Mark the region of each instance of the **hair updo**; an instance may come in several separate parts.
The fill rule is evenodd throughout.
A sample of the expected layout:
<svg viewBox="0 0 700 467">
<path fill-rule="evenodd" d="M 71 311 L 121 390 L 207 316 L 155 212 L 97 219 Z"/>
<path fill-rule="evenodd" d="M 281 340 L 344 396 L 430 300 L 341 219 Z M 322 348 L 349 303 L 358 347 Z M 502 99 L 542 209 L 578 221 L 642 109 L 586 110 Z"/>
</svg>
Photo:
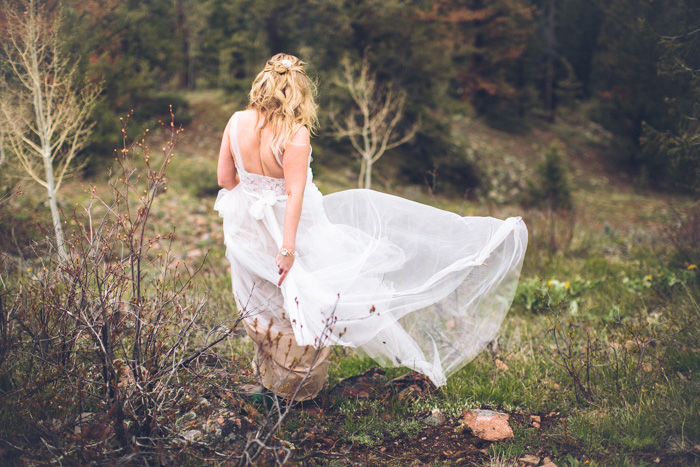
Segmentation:
<svg viewBox="0 0 700 467">
<path fill-rule="evenodd" d="M 294 132 L 295 126 L 299 124 L 306 126 L 313 134 L 318 123 L 317 114 L 317 105 L 314 98 L 316 94 L 316 86 L 306 74 L 304 68 L 305 63 L 293 55 L 280 53 L 272 57 L 254 80 L 250 93 L 250 99 L 248 108 L 257 110 L 264 117 L 263 124 L 258 131 L 259 138 L 263 128 L 270 125 L 273 133 L 271 144 L 273 153 L 285 149 Z"/>
</svg>

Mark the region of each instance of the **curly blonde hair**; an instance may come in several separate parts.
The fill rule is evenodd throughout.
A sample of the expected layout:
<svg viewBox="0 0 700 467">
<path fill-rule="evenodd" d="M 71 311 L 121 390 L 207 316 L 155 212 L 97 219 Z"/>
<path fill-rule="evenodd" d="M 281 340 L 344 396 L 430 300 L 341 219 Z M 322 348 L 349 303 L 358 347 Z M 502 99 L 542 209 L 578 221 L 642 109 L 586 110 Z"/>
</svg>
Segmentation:
<svg viewBox="0 0 700 467">
<path fill-rule="evenodd" d="M 256 77 L 251 88 L 248 108 L 257 110 L 259 115 L 264 116 L 263 124 L 258 131 L 258 136 L 261 136 L 262 129 L 270 125 L 273 133 L 271 144 L 273 152 L 286 148 L 289 141 L 293 136 L 296 124 L 305 125 L 313 135 L 318 124 L 317 111 L 318 106 L 315 101 L 316 85 L 306 74 L 304 68 L 305 63 L 293 55 L 278 53 L 268 60 L 264 68 Z"/>
</svg>

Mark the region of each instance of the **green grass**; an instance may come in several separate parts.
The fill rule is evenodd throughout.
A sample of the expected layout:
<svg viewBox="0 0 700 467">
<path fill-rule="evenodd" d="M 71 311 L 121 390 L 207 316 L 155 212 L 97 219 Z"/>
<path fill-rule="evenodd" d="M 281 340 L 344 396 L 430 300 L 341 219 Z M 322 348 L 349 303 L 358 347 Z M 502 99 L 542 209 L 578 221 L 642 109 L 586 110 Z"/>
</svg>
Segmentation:
<svg viewBox="0 0 700 467">
<path fill-rule="evenodd" d="M 415 438 L 422 430 L 422 425 L 417 421 L 406 417 L 407 411 L 404 405 L 393 402 L 385 403 L 380 401 L 364 399 L 358 400 L 345 399 L 338 402 L 338 411 L 341 416 L 343 439 L 351 443 L 356 443 L 363 447 L 370 448 L 383 444 L 385 440 L 392 439 L 404 435 Z"/>
<path fill-rule="evenodd" d="M 531 452 L 543 443 L 543 440 L 539 437 L 536 428 L 531 428 L 515 427 L 513 430 L 514 438 L 508 441 L 491 445 L 488 452 L 492 456 L 498 456 L 506 458 L 518 458 Z"/>
</svg>

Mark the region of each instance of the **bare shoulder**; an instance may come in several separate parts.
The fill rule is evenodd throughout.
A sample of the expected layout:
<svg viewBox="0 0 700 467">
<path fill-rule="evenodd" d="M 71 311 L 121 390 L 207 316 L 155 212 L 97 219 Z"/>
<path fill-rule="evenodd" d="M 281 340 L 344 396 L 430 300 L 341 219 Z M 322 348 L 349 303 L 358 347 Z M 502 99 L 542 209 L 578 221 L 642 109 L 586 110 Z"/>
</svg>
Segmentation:
<svg viewBox="0 0 700 467">
<path fill-rule="evenodd" d="M 248 121 L 252 120 L 255 120 L 257 116 L 257 111 L 253 109 L 244 109 L 246 110 L 241 110 L 234 113 L 231 117 L 232 120 L 237 114 L 239 119 L 240 120 Z"/>
<path fill-rule="evenodd" d="M 310 134 L 309 130 L 305 125 L 297 124 L 294 129 L 293 137 L 291 139 L 291 143 L 295 145 L 310 145 Z"/>
<path fill-rule="evenodd" d="M 238 117 L 238 128 L 245 131 L 251 129 L 255 127 L 257 119 L 257 111 L 252 109 L 247 109 L 235 112 L 229 119 L 229 124 L 233 121 L 234 117 Z"/>
</svg>

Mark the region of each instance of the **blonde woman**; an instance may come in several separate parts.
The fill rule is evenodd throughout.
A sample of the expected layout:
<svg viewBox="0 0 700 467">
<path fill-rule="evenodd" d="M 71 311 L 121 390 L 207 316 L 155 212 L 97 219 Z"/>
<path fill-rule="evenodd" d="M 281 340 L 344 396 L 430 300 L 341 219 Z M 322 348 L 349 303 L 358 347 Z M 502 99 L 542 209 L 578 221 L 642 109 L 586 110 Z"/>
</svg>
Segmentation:
<svg viewBox="0 0 700 467">
<path fill-rule="evenodd" d="M 214 207 L 222 215 L 227 257 L 231 264 L 233 293 L 246 330 L 257 346 L 252 368 L 266 389 L 286 399 L 300 401 L 314 398 L 326 383 L 330 345 L 356 347 L 385 366 L 404 366 L 427 375 L 437 386 L 445 384 L 446 378 L 470 361 L 494 338 L 511 303 L 515 291 L 527 243 L 527 229 L 519 216 L 503 220 L 486 217 L 465 217 L 373 190 L 348 190 L 323 197 L 312 181 L 310 138 L 317 124 L 314 85 L 306 74 L 303 62 L 293 55 L 277 54 L 271 58 L 253 82 L 248 109 L 233 114 L 224 131 L 217 169 L 220 191 Z"/>
</svg>

